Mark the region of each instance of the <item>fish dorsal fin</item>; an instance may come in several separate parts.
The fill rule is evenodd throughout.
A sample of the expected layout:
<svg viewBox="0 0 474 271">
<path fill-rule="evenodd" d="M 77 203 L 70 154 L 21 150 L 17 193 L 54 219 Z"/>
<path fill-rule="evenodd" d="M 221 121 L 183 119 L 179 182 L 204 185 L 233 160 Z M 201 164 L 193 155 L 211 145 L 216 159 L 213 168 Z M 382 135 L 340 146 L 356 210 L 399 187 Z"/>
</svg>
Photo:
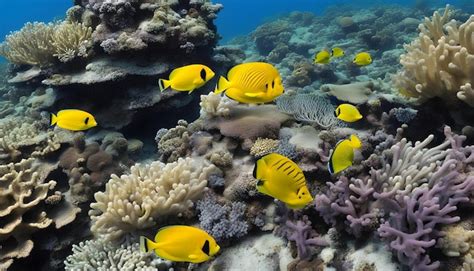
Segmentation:
<svg viewBox="0 0 474 271">
<path fill-rule="evenodd" d="M 206 240 L 201 250 L 207 255 L 209 256 L 210 254 L 210 245 L 208 240 Z"/>
<path fill-rule="evenodd" d="M 204 81 L 206 81 L 206 71 L 203 67 L 200 72 L 200 78 Z"/>
<path fill-rule="evenodd" d="M 357 149 L 361 148 L 362 143 L 361 142 L 359 138 L 354 134 L 353 133 L 350 137 L 350 142 L 352 147 Z"/>
</svg>

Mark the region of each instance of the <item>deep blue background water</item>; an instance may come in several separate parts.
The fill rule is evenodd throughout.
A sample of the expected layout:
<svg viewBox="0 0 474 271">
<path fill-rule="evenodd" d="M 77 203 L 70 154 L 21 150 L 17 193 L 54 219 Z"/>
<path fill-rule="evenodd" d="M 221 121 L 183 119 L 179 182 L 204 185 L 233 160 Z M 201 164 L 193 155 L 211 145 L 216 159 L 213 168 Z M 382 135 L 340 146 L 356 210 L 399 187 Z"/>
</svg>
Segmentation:
<svg viewBox="0 0 474 271">
<path fill-rule="evenodd" d="M 395 3 L 410 6 L 414 6 L 415 0 L 397 0 L 393 1 L 387 0 L 383 1 L 371 0 L 330 0 L 267 0 L 214 0 L 214 2 L 219 2 L 224 4 L 224 10 L 220 13 L 217 22 L 219 32 L 225 41 L 237 35 L 242 35 L 248 33 L 261 23 L 271 19 L 283 13 L 296 10 L 303 11 L 310 11 L 320 15 L 328 6 L 352 3 L 359 8 L 364 8 L 370 5 L 380 5 L 386 3 Z M 0 41 L 10 32 L 19 29 L 28 21 L 49 21 L 64 17 L 66 11 L 72 4 L 73 0 L 0 0 Z M 423 0 L 433 6 L 442 7 L 446 2 L 454 5 L 467 4 L 474 2 L 474 0 L 453 0 L 449 1 L 433 0 Z"/>
</svg>

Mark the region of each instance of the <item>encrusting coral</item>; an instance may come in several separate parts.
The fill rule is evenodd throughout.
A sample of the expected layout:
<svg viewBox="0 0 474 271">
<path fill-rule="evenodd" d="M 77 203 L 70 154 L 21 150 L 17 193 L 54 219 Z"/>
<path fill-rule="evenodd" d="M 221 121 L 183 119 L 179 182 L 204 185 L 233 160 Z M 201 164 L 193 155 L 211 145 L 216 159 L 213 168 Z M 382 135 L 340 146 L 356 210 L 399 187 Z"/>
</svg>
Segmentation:
<svg viewBox="0 0 474 271">
<path fill-rule="evenodd" d="M 470 106 L 474 106 L 473 76 L 474 70 L 474 15 L 460 25 L 455 21 L 449 21 L 452 11 L 448 5 L 442 15 L 435 11 L 431 19 L 425 18 L 424 22 L 419 27 L 421 34 L 411 44 L 405 45 L 406 53 L 400 56 L 400 62 L 403 66 L 403 70 L 393 78 L 398 87 L 403 95 L 424 100 L 435 97 L 439 97 L 452 104 L 460 100 L 466 103 Z"/>
<path fill-rule="evenodd" d="M 108 240 L 116 240 L 131 232 L 155 226 L 167 216 L 187 212 L 193 205 L 193 200 L 200 198 L 207 185 L 207 179 L 217 171 L 216 167 L 203 159 L 179 158 L 176 162 L 165 164 L 159 162 L 143 165 L 138 164 L 131 167 L 130 174 L 121 176 L 113 175 L 107 184 L 104 192 L 97 192 L 95 196 L 96 202 L 92 202 L 89 214 L 92 221 L 92 233 L 103 235 Z"/>
</svg>

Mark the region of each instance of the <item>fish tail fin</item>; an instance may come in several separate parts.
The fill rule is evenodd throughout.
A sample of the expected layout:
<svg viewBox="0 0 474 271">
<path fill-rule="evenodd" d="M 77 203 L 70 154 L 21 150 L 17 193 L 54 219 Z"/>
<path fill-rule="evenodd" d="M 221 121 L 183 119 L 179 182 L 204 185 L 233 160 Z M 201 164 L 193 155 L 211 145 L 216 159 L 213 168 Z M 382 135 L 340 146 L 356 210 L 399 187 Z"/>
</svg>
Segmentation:
<svg viewBox="0 0 474 271">
<path fill-rule="evenodd" d="M 361 148 L 362 143 L 361 142 L 359 138 L 355 135 L 354 134 L 350 136 L 350 140 L 351 144 L 352 147 L 357 149 Z"/>
<path fill-rule="evenodd" d="M 214 93 L 218 94 L 224 91 L 230 87 L 230 83 L 225 77 L 221 76 L 220 77 L 218 83 L 215 89 Z"/>
<path fill-rule="evenodd" d="M 151 240 L 143 236 L 140 236 L 140 251 L 144 252 L 145 253 L 149 252 L 150 250 L 154 250 L 158 248 L 158 244 Z"/>
<path fill-rule="evenodd" d="M 171 81 L 170 80 L 160 79 L 159 80 L 159 87 L 161 92 L 162 92 L 168 88 L 170 87 L 171 83 Z"/>
<path fill-rule="evenodd" d="M 50 118 L 50 125 L 52 126 L 56 124 L 57 122 L 57 116 L 53 113 L 51 113 Z"/>
</svg>

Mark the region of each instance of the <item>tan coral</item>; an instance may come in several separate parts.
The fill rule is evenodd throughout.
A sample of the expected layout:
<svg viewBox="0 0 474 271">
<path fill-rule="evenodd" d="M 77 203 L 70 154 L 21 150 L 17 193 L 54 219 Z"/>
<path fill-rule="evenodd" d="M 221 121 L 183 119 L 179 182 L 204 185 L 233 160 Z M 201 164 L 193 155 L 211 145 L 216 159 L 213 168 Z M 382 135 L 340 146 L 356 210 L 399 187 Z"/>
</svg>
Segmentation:
<svg viewBox="0 0 474 271">
<path fill-rule="evenodd" d="M 46 181 L 47 176 L 55 167 L 55 165 L 40 163 L 34 159 L 30 158 L 19 162 L 0 166 L 0 213 L 0 219 L 2 222 L 0 229 L 0 245 L 2 249 L 0 253 L 0 267 L 5 269 L 12 264 L 15 259 L 20 258 L 27 257 L 33 248 L 33 242 L 30 238 L 32 233 L 48 227 L 53 223 L 59 228 L 71 222 L 75 217 L 79 209 L 69 205 L 66 206 L 57 202 L 55 206 L 48 207 L 46 200 L 51 193 L 49 192 L 55 187 L 56 182 L 52 180 Z M 28 218 L 22 217 L 27 213 Z"/>
<path fill-rule="evenodd" d="M 127 233 L 156 226 L 165 216 L 176 215 L 188 211 L 193 205 L 193 200 L 199 199 L 207 184 L 207 178 L 218 169 L 204 159 L 186 158 L 179 158 L 177 162 L 166 164 L 157 161 L 147 165 L 138 164 L 131 167 L 131 174 L 119 177 L 113 174 L 104 191 L 95 194 L 96 202 L 91 204 L 92 211 L 88 211 L 92 221 L 91 231 L 97 234 L 105 235 L 108 240 L 118 239 Z"/>
<path fill-rule="evenodd" d="M 55 51 L 54 56 L 58 58 L 62 62 L 67 62 L 73 59 L 78 56 L 82 56 L 83 57 L 87 56 L 87 51 L 92 44 L 92 28 L 88 27 L 81 23 L 75 22 L 64 22 L 56 27 L 54 32 L 52 36 L 52 45 Z"/>
<path fill-rule="evenodd" d="M 200 109 L 200 117 L 206 119 L 206 118 L 221 117 L 228 117 L 230 113 L 230 107 L 237 105 L 238 103 L 224 96 L 216 94 L 212 92 L 206 95 L 201 95 Z"/>
<path fill-rule="evenodd" d="M 434 97 L 438 97 L 451 104 L 457 103 L 460 99 L 469 105 L 474 106 L 474 97 L 472 89 L 474 69 L 474 14 L 464 23 L 460 25 L 455 21 L 449 21 L 450 10 L 448 5 L 442 16 L 436 11 L 431 20 L 426 18 L 423 24 L 419 26 L 421 34 L 410 44 L 404 46 L 407 52 L 400 57 L 400 62 L 403 66 L 403 70 L 394 77 L 394 81 L 403 95 L 411 97 L 418 98 L 422 101 Z"/>
</svg>

